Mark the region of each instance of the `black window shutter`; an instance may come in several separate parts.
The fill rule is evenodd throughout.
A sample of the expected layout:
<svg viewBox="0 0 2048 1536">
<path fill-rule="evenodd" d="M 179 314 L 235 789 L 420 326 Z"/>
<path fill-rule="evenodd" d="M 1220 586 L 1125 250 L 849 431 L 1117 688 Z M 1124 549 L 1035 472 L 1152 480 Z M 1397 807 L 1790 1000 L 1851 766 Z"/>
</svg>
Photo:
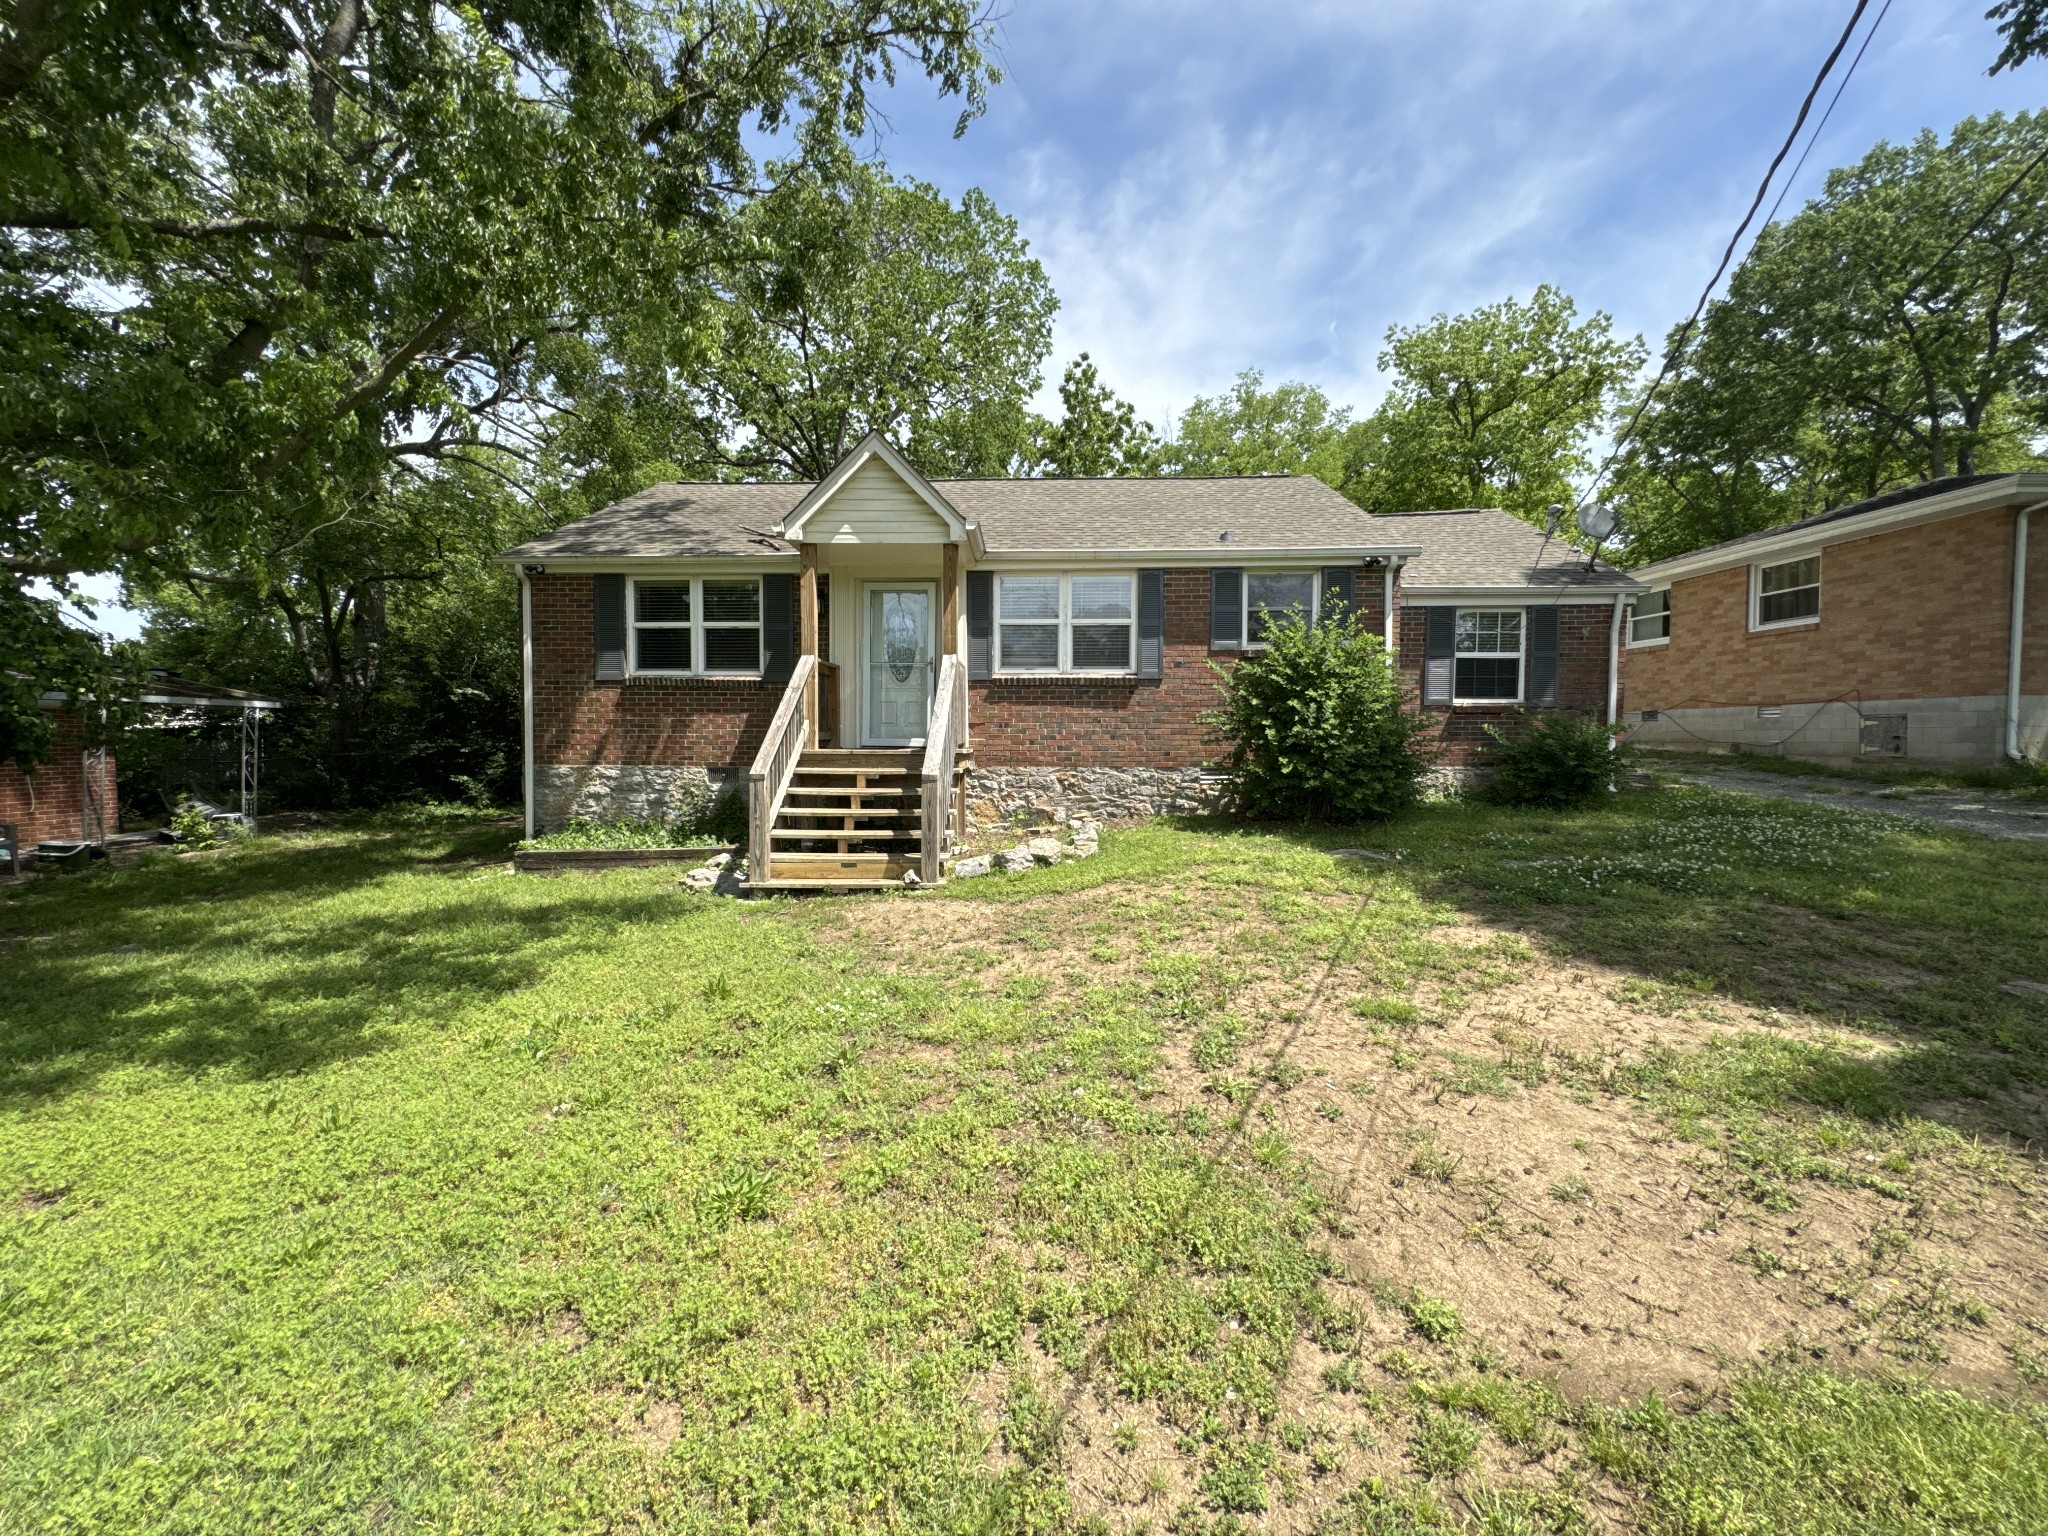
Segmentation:
<svg viewBox="0 0 2048 1536">
<path fill-rule="evenodd" d="M 1456 608 L 1446 606 L 1433 606 L 1426 609 L 1424 680 L 1423 700 L 1425 704 L 1450 704 L 1453 698 L 1456 634 Z"/>
<path fill-rule="evenodd" d="M 615 574 L 593 575 L 593 606 L 595 663 L 595 678 L 601 681 L 624 679 L 626 672 L 626 577 Z"/>
<path fill-rule="evenodd" d="M 793 673 L 796 647 L 796 577 L 788 574 L 769 574 L 762 578 L 762 622 L 763 679 L 772 682 L 786 682 Z"/>
<path fill-rule="evenodd" d="M 1137 621 L 1138 633 L 1138 675 L 1142 678 L 1163 678 L 1163 633 L 1164 625 L 1163 570 L 1145 569 L 1137 573 L 1138 587 Z"/>
<path fill-rule="evenodd" d="M 1322 590 L 1321 601 L 1323 614 L 1327 617 L 1340 605 L 1343 613 L 1348 618 L 1356 612 L 1354 589 L 1354 568 L 1348 566 L 1324 567 L 1322 574 Z"/>
<path fill-rule="evenodd" d="M 1559 613 L 1555 605 L 1548 605 L 1527 610 L 1528 651 L 1526 699 L 1533 707 L 1557 708 L 1559 692 Z"/>
<path fill-rule="evenodd" d="M 968 668 L 970 680 L 989 680 L 993 672 L 993 573 L 985 570 L 971 570 L 966 573 L 968 652 Z"/>
<path fill-rule="evenodd" d="M 1211 649 L 1235 650 L 1241 648 L 1243 641 L 1243 572 L 1241 568 L 1213 568 L 1212 573 L 1211 627 Z"/>
</svg>

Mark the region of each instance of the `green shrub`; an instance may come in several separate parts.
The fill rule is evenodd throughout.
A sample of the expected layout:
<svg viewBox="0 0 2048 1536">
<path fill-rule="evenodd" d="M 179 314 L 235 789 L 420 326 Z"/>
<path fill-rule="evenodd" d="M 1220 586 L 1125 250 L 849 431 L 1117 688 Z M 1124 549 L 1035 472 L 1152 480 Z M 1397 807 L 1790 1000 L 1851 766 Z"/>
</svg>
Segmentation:
<svg viewBox="0 0 2048 1536">
<path fill-rule="evenodd" d="M 1584 805 L 1619 784 L 1628 756 L 1607 727 L 1587 718 L 1559 711 L 1523 712 L 1512 726 L 1487 725 L 1486 730 L 1492 741 L 1482 760 L 1492 772 L 1488 796 L 1508 805 L 1564 809 Z"/>
<path fill-rule="evenodd" d="M 1418 741 L 1428 722 L 1404 707 L 1401 685 L 1380 639 L 1341 610 L 1312 626 L 1294 612 L 1269 627 L 1265 648 L 1217 671 L 1222 681 L 1221 705 L 1201 718 L 1230 748 L 1224 762 L 1230 801 L 1239 813 L 1253 818 L 1347 823 L 1389 817 L 1415 803 L 1425 761 Z"/>
<path fill-rule="evenodd" d="M 748 804 L 746 790 L 736 787 L 729 790 L 712 804 L 702 818 L 701 832 L 712 840 L 724 843 L 745 844 L 748 836 Z"/>
<path fill-rule="evenodd" d="M 180 843 L 189 848 L 200 849 L 212 847 L 219 841 L 218 829 L 206 812 L 194 802 L 186 801 L 181 803 L 171 818 L 170 826 Z"/>
</svg>

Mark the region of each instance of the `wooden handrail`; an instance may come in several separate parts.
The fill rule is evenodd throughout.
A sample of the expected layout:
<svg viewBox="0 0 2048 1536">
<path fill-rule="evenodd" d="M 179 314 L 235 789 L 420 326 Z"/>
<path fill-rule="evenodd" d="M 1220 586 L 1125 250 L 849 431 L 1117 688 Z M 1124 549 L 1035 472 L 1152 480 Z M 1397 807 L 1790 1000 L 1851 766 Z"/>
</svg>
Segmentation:
<svg viewBox="0 0 2048 1536">
<path fill-rule="evenodd" d="M 815 735 L 818 745 L 836 747 L 845 745 L 840 738 L 840 668 L 837 664 L 820 660 L 817 667 L 818 680 Z"/>
<path fill-rule="evenodd" d="M 968 699 L 966 667 L 958 655 L 948 654 L 940 660 L 922 764 L 921 881 L 934 886 L 942 878 L 946 836 L 950 828 L 955 763 L 966 736 Z"/>
<path fill-rule="evenodd" d="M 768 881 L 772 826 L 806 745 L 812 740 L 808 702 L 814 697 L 813 684 L 818 663 L 814 654 L 799 656 L 780 702 L 748 773 L 749 842 L 748 847 L 748 879 L 750 884 Z"/>
</svg>

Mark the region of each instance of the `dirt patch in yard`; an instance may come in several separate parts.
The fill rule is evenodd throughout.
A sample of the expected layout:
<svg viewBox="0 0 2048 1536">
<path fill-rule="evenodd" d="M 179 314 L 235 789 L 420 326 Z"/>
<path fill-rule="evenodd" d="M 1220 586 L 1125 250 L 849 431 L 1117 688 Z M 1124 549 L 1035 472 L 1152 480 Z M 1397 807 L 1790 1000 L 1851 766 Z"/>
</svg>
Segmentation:
<svg viewBox="0 0 2048 1536">
<path fill-rule="evenodd" d="M 1103 988 L 1145 988 L 1178 1011 L 1154 1082 L 1167 1107 L 1239 1108 L 1248 1131 L 1280 1130 L 1336 1191 L 1342 1277 L 1356 1287 L 1422 1291 L 1454 1303 L 1474 1337 L 1516 1372 L 1601 1400 L 1718 1388 L 1732 1373 L 1769 1362 L 1912 1371 L 1980 1392 L 2032 1391 L 2014 1363 L 2048 1351 L 2048 1241 L 2038 1165 L 2025 1152 L 1938 1141 L 1902 1154 L 1885 1150 L 1890 1127 L 1847 1125 L 1828 1146 L 1806 1110 L 1750 1113 L 1739 1132 L 1712 1113 L 1696 1119 L 1617 1084 L 1642 1063 L 1758 1037 L 1820 1047 L 1848 1062 L 1881 1063 L 1898 1045 L 1806 1016 L 1748 1006 L 1549 953 L 1539 935 L 1462 919 L 1305 951 L 1293 926 L 1249 902 L 1175 901 L 1112 886 L 1040 902 L 882 902 L 848 907 L 845 921 L 881 955 L 1000 988 L 1037 977 L 1049 1002 Z M 1206 957 L 1227 975 L 1214 998 L 1159 996 L 1159 959 L 1176 954 Z M 1220 1019 L 1236 1031 L 1228 1062 L 1198 1046 Z M 1119 1452 L 1095 1482 L 1123 1487 L 1136 1453 Z M 1302 1406 L 1329 1415 L 1342 1403 L 1312 1379 Z M 1340 894 L 1316 903 L 1336 921 L 1362 898 Z M 1405 1379 L 1374 1364 L 1379 1390 L 1401 1395 Z M 1861 951 L 1844 972 L 1876 979 Z"/>
</svg>

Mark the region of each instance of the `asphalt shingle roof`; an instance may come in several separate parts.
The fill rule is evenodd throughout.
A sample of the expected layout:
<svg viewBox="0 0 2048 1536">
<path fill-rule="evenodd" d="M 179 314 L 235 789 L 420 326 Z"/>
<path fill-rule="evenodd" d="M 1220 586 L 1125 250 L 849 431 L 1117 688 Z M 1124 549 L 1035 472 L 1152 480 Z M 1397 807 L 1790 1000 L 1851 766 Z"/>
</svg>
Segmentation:
<svg viewBox="0 0 2048 1536">
<path fill-rule="evenodd" d="M 505 557 L 536 562 L 552 558 L 703 558 L 792 553 L 793 547 L 767 534 L 811 487 L 807 484 L 783 483 L 739 484 L 685 484 L 663 482 L 510 550 Z"/>
<path fill-rule="evenodd" d="M 1604 562 L 1590 562 L 1584 551 L 1501 509 L 1463 509 L 1376 515 L 1371 522 L 1390 529 L 1388 541 L 1421 547 L 1423 553 L 1409 562 L 1400 576 L 1404 587 L 1453 589 L 1507 586 L 1631 588 L 1637 584 L 1622 571 Z"/>
<path fill-rule="evenodd" d="M 1489 509 L 1370 516 L 1313 477 L 1277 477 L 1115 479 L 939 479 L 932 486 L 978 529 L 990 555 L 1054 550 L 1168 555 L 1213 554 L 1220 565 L 1263 551 L 1422 548 L 1403 573 L 1405 584 L 1440 587 L 1631 585 L 1629 578 L 1606 564 L 1589 570 L 1583 553 L 1502 511 Z M 793 546 L 770 533 L 813 487 L 809 482 L 659 484 L 509 551 L 506 558 L 540 563 L 552 558 L 610 559 L 758 557 L 793 553 Z"/>
<path fill-rule="evenodd" d="M 993 554 L 1060 549 L 1169 553 L 1399 546 L 1400 540 L 1384 536 L 1377 522 L 1316 478 L 1276 477 L 938 480 L 933 485 L 966 517 L 979 525 L 986 548 Z"/>
</svg>

